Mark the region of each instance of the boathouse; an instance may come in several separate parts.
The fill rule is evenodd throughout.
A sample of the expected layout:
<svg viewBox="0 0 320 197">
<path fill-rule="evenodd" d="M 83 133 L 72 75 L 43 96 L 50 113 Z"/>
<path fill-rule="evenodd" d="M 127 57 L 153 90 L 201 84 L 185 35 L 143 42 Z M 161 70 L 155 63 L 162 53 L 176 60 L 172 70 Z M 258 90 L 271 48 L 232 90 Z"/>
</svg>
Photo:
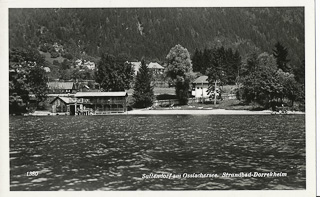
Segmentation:
<svg viewBox="0 0 320 197">
<path fill-rule="evenodd" d="M 75 94 L 75 98 L 77 98 L 77 102 L 81 103 L 83 110 L 90 111 L 90 114 L 97 115 L 107 114 L 114 113 L 121 113 L 126 112 L 127 108 L 126 106 L 127 102 L 127 96 L 128 96 L 126 92 L 78 92 Z"/>
<path fill-rule="evenodd" d="M 76 110 L 74 107 L 75 103 L 77 103 L 76 99 L 69 97 L 61 97 L 57 96 L 57 97 L 53 99 L 50 103 L 52 106 L 51 112 L 54 113 L 61 113 L 66 112 L 71 114 L 74 115 Z M 73 105 L 73 109 L 72 107 Z"/>
</svg>

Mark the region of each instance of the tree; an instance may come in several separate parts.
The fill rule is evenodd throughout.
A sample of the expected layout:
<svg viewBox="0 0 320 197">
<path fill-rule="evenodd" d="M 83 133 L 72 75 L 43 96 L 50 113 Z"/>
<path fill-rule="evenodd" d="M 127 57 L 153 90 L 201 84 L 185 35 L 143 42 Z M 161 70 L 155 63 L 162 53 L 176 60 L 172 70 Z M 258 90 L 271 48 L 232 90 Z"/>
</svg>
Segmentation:
<svg viewBox="0 0 320 197">
<path fill-rule="evenodd" d="M 47 97 L 48 90 L 47 81 L 48 83 L 48 78 L 45 71 L 42 67 L 38 66 L 34 66 L 36 67 L 31 68 L 29 74 L 27 78 L 28 79 L 29 89 L 30 87 L 29 92 L 34 94 L 36 96 L 37 100 L 37 104 L 44 101 Z"/>
<path fill-rule="evenodd" d="M 283 103 L 285 98 L 289 99 L 292 106 L 294 101 L 300 98 L 301 89 L 299 85 L 296 81 L 294 75 L 288 72 L 285 72 L 277 67 L 276 59 L 273 56 L 266 53 L 262 53 L 256 58 L 248 58 L 246 66 L 247 66 L 247 70 L 246 75 L 242 76 L 242 84 L 243 98 L 248 102 L 254 102 L 259 104 L 267 108 L 274 102 L 279 103 Z"/>
<path fill-rule="evenodd" d="M 264 106 L 267 106 L 270 100 L 280 98 L 282 94 L 283 90 L 282 86 L 279 83 L 276 76 L 277 68 L 276 61 L 274 57 L 266 53 L 262 53 L 255 59 L 255 55 L 251 56 L 254 58 L 248 58 L 247 63 L 247 70 L 250 71 L 249 74 L 245 75 L 242 82 L 242 86 L 244 99 L 248 102 L 254 102 Z"/>
<path fill-rule="evenodd" d="M 287 59 L 288 54 L 288 50 L 278 41 L 275 46 L 275 49 L 273 49 L 273 55 L 276 59 L 276 60 L 278 67 L 279 68 L 283 70 L 285 72 L 291 72 L 291 68 L 288 63 L 291 60 Z"/>
<path fill-rule="evenodd" d="M 99 83 L 101 88 L 105 91 L 123 91 L 130 88 L 130 84 L 133 78 L 133 72 L 134 74 L 133 68 L 131 64 L 127 62 L 123 62 L 117 61 L 117 60 L 113 55 L 109 54 L 103 54 L 100 61 L 98 63 L 96 73 L 95 72 L 96 78 L 96 82 Z"/>
<path fill-rule="evenodd" d="M 134 105 L 137 107 L 147 107 L 152 105 L 153 101 L 154 94 L 153 91 L 153 86 L 151 85 L 152 79 L 152 74 L 149 70 L 145 63 L 144 58 L 141 62 L 141 66 L 137 74 L 135 81 L 133 97 L 134 99 Z"/>
<path fill-rule="evenodd" d="M 216 106 L 217 92 L 217 86 L 218 82 L 221 85 L 225 84 L 227 80 L 226 71 L 226 58 L 223 47 L 221 47 L 217 49 L 211 49 L 208 58 L 206 74 L 208 77 L 208 93 L 214 93 L 214 103 Z"/>
<path fill-rule="evenodd" d="M 30 100 L 30 97 L 33 93 L 36 97 L 36 103 L 37 105 L 41 102 L 45 100 L 48 88 L 47 85 L 48 77 L 47 79 L 46 73 L 43 68 L 44 63 L 44 59 L 37 50 L 29 48 L 14 48 L 10 50 L 9 57 L 10 62 L 9 65 L 10 72 L 9 93 L 12 96 L 21 98 L 23 103 L 28 104 Z"/>
<path fill-rule="evenodd" d="M 201 49 L 200 51 L 196 48 L 195 52 L 192 58 L 193 70 L 195 72 L 200 72 L 202 65 L 202 53 Z"/>
<path fill-rule="evenodd" d="M 168 77 L 172 79 L 175 85 L 175 89 L 176 95 L 181 105 L 182 104 L 187 104 L 189 96 L 188 90 L 189 92 L 189 90 L 191 74 L 192 70 L 192 66 L 191 62 L 190 55 L 187 49 L 178 44 L 175 47 L 171 48 L 171 49 L 166 57 L 167 65 L 165 69 L 165 72 Z"/>
</svg>

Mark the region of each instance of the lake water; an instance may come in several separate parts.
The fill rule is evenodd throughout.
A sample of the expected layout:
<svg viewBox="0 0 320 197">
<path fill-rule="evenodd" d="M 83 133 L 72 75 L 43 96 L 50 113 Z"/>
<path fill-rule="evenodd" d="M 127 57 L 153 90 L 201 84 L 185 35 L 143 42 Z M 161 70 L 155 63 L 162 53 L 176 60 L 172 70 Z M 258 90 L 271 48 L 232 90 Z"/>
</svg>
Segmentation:
<svg viewBox="0 0 320 197">
<path fill-rule="evenodd" d="M 62 190 L 255 190 L 306 189 L 305 134 L 305 115 L 260 115 L 256 116 L 230 115 L 213 115 L 209 116 L 199 115 L 137 116 L 116 116 L 65 116 L 31 117 L 10 117 L 10 189 L 22 191 L 33 190 L 49 191 Z M 275 177 L 222 177 L 223 173 L 236 174 L 253 172 L 263 173 L 276 172 L 282 175 Z M 197 174 L 217 174 L 218 177 L 192 178 L 184 178 L 185 173 L 190 175 Z M 171 173 L 176 178 L 145 178 L 154 175 L 167 175 Z M 38 172 L 37 176 L 26 176 L 34 171 Z"/>
</svg>

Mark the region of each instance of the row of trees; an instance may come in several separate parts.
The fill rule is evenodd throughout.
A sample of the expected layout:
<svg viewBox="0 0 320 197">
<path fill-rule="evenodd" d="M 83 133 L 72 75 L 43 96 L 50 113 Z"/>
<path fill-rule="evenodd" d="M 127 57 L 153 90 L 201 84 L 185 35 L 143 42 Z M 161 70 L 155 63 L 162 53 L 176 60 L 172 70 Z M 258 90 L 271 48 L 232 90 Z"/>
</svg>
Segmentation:
<svg viewBox="0 0 320 197">
<path fill-rule="evenodd" d="M 196 49 L 196 50 L 192 58 L 193 70 L 195 72 L 199 72 L 204 75 L 219 75 L 219 76 L 213 76 L 214 80 L 219 77 L 220 83 L 229 84 L 235 84 L 237 78 L 239 74 L 239 70 L 241 65 L 241 58 L 240 54 L 237 50 L 233 52 L 232 48 L 225 49 L 222 45 L 221 47 L 210 49 L 204 49 L 204 51 Z"/>
<path fill-rule="evenodd" d="M 295 79 L 297 78 L 292 72 L 288 72 L 289 70 L 287 65 L 276 56 L 265 53 L 258 55 L 254 53 L 249 56 L 246 61 L 243 65 L 240 72 L 240 78 L 241 88 L 239 89 L 240 97 L 241 98 L 248 102 L 252 102 L 257 103 L 267 108 L 278 103 L 282 103 L 286 100 L 290 101 L 292 106 L 295 101 L 299 101 L 304 103 L 304 83 L 300 83 Z"/>
<path fill-rule="evenodd" d="M 252 53 L 241 63 L 241 57 L 237 51 L 234 52 L 230 49 L 225 49 L 222 47 L 200 51 L 194 54 L 193 58 L 196 71 L 200 71 L 203 74 L 208 75 L 209 88 L 208 92 L 215 92 L 217 84 L 231 84 L 237 82 L 240 88 L 238 90 L 240 97 L 249 103 L 254 102 L 264 106 L 268 107 L 274 102 L 282 102 L 286 99 L 291 101 L 291 105 L 295 101 L 299 101 L 304 102 L 304 81 L 301 75 L 294 75 L 297 71 L 292 69 L 287 58 L 288 50 L 279 43 L 277 43 L 272 55 L 265 53 L 260 54 Z M 103 54 L 97 65 L 95 73 L 95 81 L 100 84 L 100 89 L 104 91 L 123 91 L 131 88 L 134 81 L 133 99 L 137 107 L 147 107 L 151 105 L 154 97 L 152 82 L 152 74 L 147 67 L 144 59 L 142 59 L 140 68 L 134 80 L 134 75 L 133 66 L 122 57 L 116 57 L 110 54 Z M 19 95 L 25 103 L 29 102 L 30 94 L 34 94 L 37 99 L 37 103 L 41 102 L 46 98 L 48 78 L 43 68 L 44 63 L 44 59 L 37 50 L 17 48 L 10 50 L 10 91 L 10 95 Z M 173 82 L 176 92 L 176 96 L 179 100 L 181 104 L 187 104 L 189 96 L 190 84 L 194 80 L 195 76 L 193 68 L 188 50 L 180 45 L 176 45 L 171 49 L 166 57 L 166 61 L 165 76 Z"/>
</svg>

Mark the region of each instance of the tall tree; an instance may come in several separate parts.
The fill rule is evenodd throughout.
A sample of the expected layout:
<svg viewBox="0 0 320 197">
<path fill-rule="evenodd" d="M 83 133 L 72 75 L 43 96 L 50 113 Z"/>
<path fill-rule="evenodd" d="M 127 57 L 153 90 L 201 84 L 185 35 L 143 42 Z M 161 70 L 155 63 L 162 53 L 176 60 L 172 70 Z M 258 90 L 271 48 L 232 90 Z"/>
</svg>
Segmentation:
<svg viewBox="0 0 320 197">
<path fill-rule="evenodd" d="M 192 58 L 193 71 L 196 72 L 200 72 L 202 65 L 202 51 L 197 49 L 197 47 L 195 51 L 195 52 Z"/>
<path fill-rule="evenodd" d="M 43 68 L 44 63 L 44 59 L 37 50 L 29 48 L 12 48 L 9 53 L 9 68 L 10 72 L 9 85 L 9 95 L 15 95 L 21 98 L 24 103 L 28 103 L 30 99 L 30 95 L 33 94 L 36 96 L 36 102 L 37 104 L 45 100 L 48 89 L 47 84 L 48 79 L 45 72 Z"/>
<path fill-rule="evenodd" d="M 130 83 L 132 82 L 134 70 L 131 64 L 127 62 L 123 62 L 117 61 L 117 60 L 113 55 L 109 54 L 103 54 L 97 66 L 96 75 L 96 82 L 100 84 L 100 88 L 105 91 L 123 91 L 130 88 Z"/>
<path fill-rule="evenodd" d="M 283 70 L 285 72 L 291 72 L 291 68 L 289 64 L 287 63 L 291 60 L 287 59 L 288 55 L 288 51 L 286 47 L 285 47 L 278 41 L 275 45 L 275 49 L 273 49 L 273 54 L 276 59 L 276 60 L 278 67 L 279 68 Z"/>
<path fill-rule="evenodd" d="M 226 71 L 226 58 L 223 47 L 221 47 L 217 49 L 211 49 L 209 55 L 209 59 L 207 65 L 206 75 L 208 75 L 208 93 L 214 93 L 214 104 L 216 104 L 218 84 L 221 85 L 225 84 L 227 80 Z"/>
<path fill-rule="evenodd" d="M 166 57 L 167 65 L 165 69 L 165 72 L 167 76 L 171 78 L 174 82 L 176 95 L 179 100 L 180 104 L 187 104 L 189 95 L 188 94 L 190 83 L 190 82 L 192 67 L 190 56 L 190 55 L 187 49 L 178 44 L 175 47 L 171 48 L 171 49 Z"/>
<path fill-rule="evenodd" d="M 48 78 L 44 69 L 38 65 L 31 68 L 29 73 L 27 77 L 27 79 L 29 86 L 29 92 L 34 94 L 36 96 L 37 100 L 37 104 L 44 101 L 47 97 L 48 90 L 47 81 L 48 83 Z"/>
<path fill-rule="evenodd" d="M 154 96 L 153 87 L 151 84 L 152 80 L 152 74 L 146 65 L 145 61 L 143 58 L 141 62 L 141 67 L 140 67 L 135 80 L 133 97 L 134 99 L 134 105 L 137 107 L 148 107 L 152 105 Z"/>
</svg>

